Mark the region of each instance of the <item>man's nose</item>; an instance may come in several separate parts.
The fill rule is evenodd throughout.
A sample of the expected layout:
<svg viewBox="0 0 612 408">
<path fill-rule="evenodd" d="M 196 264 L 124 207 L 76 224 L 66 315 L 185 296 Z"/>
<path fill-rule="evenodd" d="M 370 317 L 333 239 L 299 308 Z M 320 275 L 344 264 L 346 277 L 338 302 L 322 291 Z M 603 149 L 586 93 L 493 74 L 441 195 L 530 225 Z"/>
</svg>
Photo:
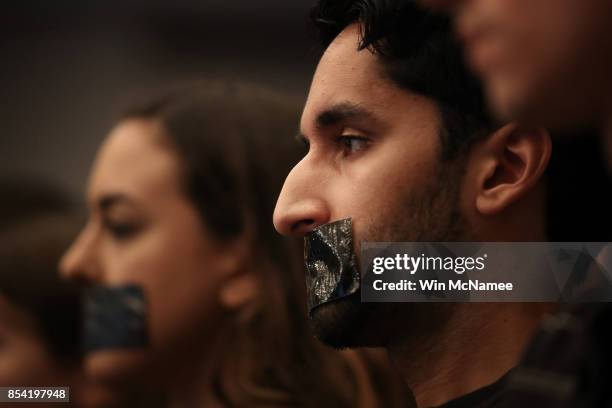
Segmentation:
<svg viewBox="0 0 612 408">
<path fill-rule="evenodd" d="M 330 210 L 324 196 L 324 187 L 319 176 L 312 165 L 303 160 L 289 173 L 277 202 L 273 218 L 274 226 L 279 233 L 289 236 L 303 236 L 317 227 L 330 221 Z"/>
<path fill-rule="evenodd" d="M 95 236 L 89 228 L 86 226 L 61 259 L 59 267 L 61 276 L 66 279 L 86 284 L 92 284 L 101 281 L 100 269 L 95 254 Z"/>
</svg>

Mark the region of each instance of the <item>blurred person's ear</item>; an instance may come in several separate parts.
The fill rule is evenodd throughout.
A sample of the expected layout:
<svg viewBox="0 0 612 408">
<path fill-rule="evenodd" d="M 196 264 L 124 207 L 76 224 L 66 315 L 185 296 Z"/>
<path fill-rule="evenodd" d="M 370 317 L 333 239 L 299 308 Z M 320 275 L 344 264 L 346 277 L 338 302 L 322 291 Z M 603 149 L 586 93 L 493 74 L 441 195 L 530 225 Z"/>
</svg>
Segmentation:
<svg viewBox="0 0 612 408">
<path fill-rule="evenodd" d="M 477 212 L 484 216 L 498 214 L 509 208 L 536 187 L 543 175 L 548 164 L 552 150 L 552 142 L 549 134 L 544 128 L 523 126 L 515 123 L 511 123 L 502 127 L 485 139 L 474 146 L 468 157 L 466 180 L 470 183 L 467 187 L 472 193 L 473 204 Z"/>
<path fill-rule="evenodd" d="M 240 238 L 226 245 L 222 251 L 218 253 L 219 259 L 217 260 L 218 264 L 224 271 L 225 278 L 221 285 L 219 292 L 219 301 L 222 306 L 230 310 L 238 310 L 255 300 L 258 295 L 259 284 L 256 272 L 252 266 L 258 263 L 252 258 L 258 254 L 253 254 L 252 246 L 247 233 Z"/>
<path fill-rule="evenodd" d="M 229 278 L 222 287 L 219 295 L 220 303 L 226 308 L 230 310 L 239 310 L 255 301 L 258 295 L 259 289 L 258 280 L 252 270 L 246 270 Z"/>
</svg>

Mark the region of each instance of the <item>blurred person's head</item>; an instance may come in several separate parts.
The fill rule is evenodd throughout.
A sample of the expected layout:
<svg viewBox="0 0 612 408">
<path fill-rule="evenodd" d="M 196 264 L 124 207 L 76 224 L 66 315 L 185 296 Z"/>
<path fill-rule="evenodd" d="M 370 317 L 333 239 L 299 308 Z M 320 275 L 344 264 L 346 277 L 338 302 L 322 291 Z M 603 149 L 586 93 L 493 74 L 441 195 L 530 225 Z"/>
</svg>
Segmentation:
<svg viewBox="0 0 612 408">
<path fill-rule="evenodd" d="M 320 1 L 312 13 L 326 48 L 315 73 L 301 120 L 301 133 L 310 150 L 288 175 L 277 203 L 274 219 L 277 230 L 284 234 L 301 236 L 321 225 L 348 217 L 352 219 L 356 255 L 361 241 L 501 241 L 544 240 L 546 232 L 543 174 L 551 153 L 551 141 L 546 131 L 513 123 L 499 127 L 490 119 L 477 81 L 467 72 L 447 19 L 421 11 L 409 1 L 353 1 Z M 429 332 L 443 327 L 448 309 L 443 305 L 392 305 L 360 303 L 358 293 L 320 306 L 312 311 L 312 321 L 318 336 L 334 346 L 383 345 L 392 337 L 403 338 L 398 332 L 426 339 Z M 375 311 L 382 307 L 401 309 L 407 324 L 398 328 L 393 313 Z"/>
<path fill-rule="evenodd" d="M 259 87 L 242 84 L 206 83 L 172 90 L 127 111 L 108 136 L 99 151 L 89 179 L 87 199 L 91 217 L 62 262 L 63 274 L 86 284 L 112 286 L 131 284 L 143 287 L 148 306 L 149 344 L 144 348 L 96 350 L 87 355 L 87 373 L 93 377 L 111 383 L 139 380 L 174 391 L 184 389 L 185 398 L 194 402 L 194 387 L 218 402 L 246 407 L 257 402 L 342 406 L 355 403 L 354 378 L 348 365 L 333 354 L 324 352 L 309 335 L 305 318 L 303 288 L 296 244 L 277 235 L 270 222 L 276 198 L 285 174 L 297 157 L 295 147 L 287 136 L 294 133 L 298 106 L 292 98 Z"/>
<path fill-rule="evenodd" d="M 84 378 L 82 370 L 81 335 L 81 294 L 77 287 L 60 279 L 57 263 L 78 232 L 78 218 L 75 208 L 65 194 L 46 183 L 25 177 L 11 177 L 0 180 L 0 292 L 0 386 L 57 386 L 70 387 L 70 402 L 81 407 L 104 407 L 121 405 L 120 395 L 101 385 Z M 121 397 L 127 398 L 129 393 L 121 393 Z"/>
<path fill-rule="evenodd" d="M 0 180 L 0 215 L 0 382 L 2 386 L 68 385 L 72 383 L 80 362 L 79 345 L 80 317 L 79 295 L 75 288 L 62 282 L 59 277 L 57 265 L 61 256 L 76 233 L 75 222 L 70 216 L 71 208 L 67 199 L 62 194 L 43 184 L 24 179 Z"/>
<path fill-rule="evenodd" d="M 609 23 L 612 16 L 612 3 L 607 0 L 576 1 L 572 0 L 420 0 L 425 4 L 437 9 L 452 11 L 456 30 L 464 45 L 468 62 L 484 80 L 487 96 L 494 110 L 501 118 L 513 118 L 534 121 L 548 126 L 573 127 L 586 124 L 603 125 L 602 121 L 608 120 L 612 111 L 612 81 L 609 76 L 612 71 L 612 28 Z"/>
</svg>

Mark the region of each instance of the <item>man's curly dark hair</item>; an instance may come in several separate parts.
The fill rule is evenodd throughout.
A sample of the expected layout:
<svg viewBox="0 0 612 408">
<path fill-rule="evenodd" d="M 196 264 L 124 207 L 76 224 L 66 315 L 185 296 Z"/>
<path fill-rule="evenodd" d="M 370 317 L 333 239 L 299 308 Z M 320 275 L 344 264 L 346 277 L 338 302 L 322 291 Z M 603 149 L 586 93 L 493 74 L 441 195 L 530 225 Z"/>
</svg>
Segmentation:
<svg viewBox="0 0 612 408">
<path fill-rule="evenodd" d="M 450 20 L 446 17 L 422 9 L 411 0 L 320 0 L 311 11 L 311 19 L 317 31 L 322 46 L 326 48 L 340 32 L 353 23 L 360 24 L 360 37 L 359 50 L 368 49 L 378 57 L 389 78 L 400 87 L 430 98 L 437 104 L 443 121 L 441 132 L 443 148 L 443 158 L 451 158 L 468 147 L 472 142 L 492 130 L 494 124 L 488 112 L 480 83 L 465 66 L 460 45 L 454 38 Z"/>
</svg>

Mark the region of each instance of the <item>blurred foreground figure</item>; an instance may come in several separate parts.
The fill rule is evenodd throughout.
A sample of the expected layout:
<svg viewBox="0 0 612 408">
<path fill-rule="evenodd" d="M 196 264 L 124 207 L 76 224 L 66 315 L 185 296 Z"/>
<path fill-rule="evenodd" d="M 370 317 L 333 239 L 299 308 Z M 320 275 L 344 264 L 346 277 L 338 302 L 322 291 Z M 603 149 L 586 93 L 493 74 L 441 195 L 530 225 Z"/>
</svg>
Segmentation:
<svg viewBox="0 0 612 408">
<path fill-rule="evenodd" d="M 176 89 L 128 111 L 110 133 L 99 152 L 90 177 L 87 198 L 91 217 L 62 262 L 63 275 L 84 283 L 91 293 L 85 316 L 87 375 L 109 384 L 130 384 L 168 392 L 170 405 L 197 407 L 221 406 L 244 407 L 268 406 L 347 407 L 394 406 L 404 396 L 384 370 L 379 370 L 376 380 L 382 389 L 374 390 L 366 359 L 324 348 L 309 333 L 305 318 L 303 273 L 295 243 L 276 234 L 270 222 L 276 197 L 285 175 L 298 153 L 290 137 L 297 123 L 297 104 L 289 98 L 250 85 L 207 83 L 196 86 Z"/>
<path fill-rule="evenodd" d="M 608 146 L 612 146 L 612 38 L 612 2 L 605 0 L 578 1 L 574 0 L 421 0 L 434 9 L 452 11 L 456 31 L 465 47 L 466 57 L 471 66 L 484 79 L 489 101 L 494 111 L 502 118 L 534 121 L 550 127 L 568 129 L 583 126 L 596 127 L 606 134 Z"/>
<path fill-rule="evenodd" d="M 113 402 L 113 397 L 103 389 L 83 380 L 81 369 L 80 336 L 80 298 L 77 289 L 61 281 L 57 269 L 59 259 L 77 232 L 75 221 L 65 197 L 54 190 L 37 183 L 17 179 L 0 182 L 0 267 L 0 369 L 0 386 L 71 386 L 71 405 L 87 407 L 107 406 Z"/>
<path fill-rule="evenodd" d="M 583 127 L 596 129 L 601 137 L 607 156 L 608 168 L 612 169 L 612 38 L 612 2 L 605 0 L 576 1 L 570 0 L 421 0 L 433 9 L 448 11 L 452 15 L 457 36 L 463 43 L 467 60 L 484 81 L 491 109 L 500 117 L 535 121 L 570 133 Z M 609 346 L 612 336 L 612 307 L 608 304 L 589 304 L 568 308 L 545 323 L 528 348 L 520 369 L 514 373 L 514 387 L 503 406 L 576 407 L 606 407 L 612 405 L 612 393 L 609 387 L 612 376 L 612 355 Z M 593 181 L 596 176 L 586 174 L 584 179 L 591 181 L 596 198 L 606 194 L 609 187 Z M 567 241 L 577 241 L 581 238 L 568 234 Z M 609 253 L 601 253 L 600 258 L 608 257 Z M 588 200 L 594 206 L 598 200 Z M 568 166 L 576 165 L 569 159 Z M 556 183 L 567 182 L 563 178 Z M 598 159 L 596 152 L 593 161 Z"/>
</svg>

